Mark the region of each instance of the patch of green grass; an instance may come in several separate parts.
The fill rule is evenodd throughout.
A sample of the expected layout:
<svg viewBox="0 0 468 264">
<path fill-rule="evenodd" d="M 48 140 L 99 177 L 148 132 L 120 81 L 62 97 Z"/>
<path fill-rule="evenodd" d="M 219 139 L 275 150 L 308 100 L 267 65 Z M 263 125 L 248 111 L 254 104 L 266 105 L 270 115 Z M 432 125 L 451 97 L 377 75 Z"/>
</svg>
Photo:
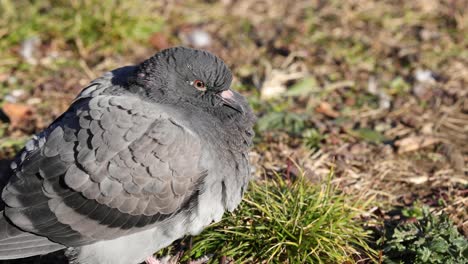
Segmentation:
<svg viewBox="0 0 468 264">
<path fill-rule="evenodd" d="M 308 96 L 312 94 L 317 93 L 320 91 L 319 86 L 316 79 L 312 77 L 308 77 L 301 80 L 295 84 L 290 87 L 286 93 L 286 95 L 291 96 Z"/>
<path fill-rule="evenodd" d="M 322 142 L 326 137 L 327 136 L 322 134 L 316 129 L 307 129 L 303 132 L 302 137 L 303 135 L 303 141 L 306 147 L 313 150 L 313 149 L 317 149 L 321 147 L 320 146 Z"/>
<path fill-rule="evenodd" d="M 367 244 L 368 233 L 363 229 L 358 219 L 361 210 L 367 205 L 361 202 L 351 202 L 341 194 L 328 182 L 321 186 L 314 186 L 301 177 L 291 183 L 278 177 L 274 180 L 260 183 L 252 183 L 250 188 L 239 208 L 232 214 L 227 216 L 219 223 L 213 225 L 201 234 L 193 238 L 193 247 L 187 251 L 181 260 L 196 259 L 206 255 L 215 254 L 211 262 L 216 263 L 217 258 L 223 256 L 234 259 L 238 263 L 261 263 L 265 261 L 269 263 L 352 263 L 365 259 L 374 259 L 375 253 Z"/>
<path fill-rule="evenodd" d="M 150 36 L 153 32 L 161 31 L 164 26 L 164 21 L 155 8 L 160 4 L 154 1 L 142 0 L 137 3 L 129 1 L 91 0 L 78 1 L 52 0 L 41 1 L 11 0 L 0 0 L 0 7 L 0 74 L 10 75 L 14 78 L 18 79 L 18 83 L 8 83 L 0 85 L 0 95 L 4 95 L 11 89 L 22 89 L 29 90 L 38 86 L 38 77 L 51 76 L 59 72 L 67 72 L 66 67 L 83 70 L 84 65 L 91 68 L 107 58 L 121 54 L 134 54 L 137 48 L 147 44 Z M 40 60 L 38 64 L 32 64 L 24 60 L 20 55 L 21 46 L 26 40 L 36 40 L 36 45 L 32 45 L 32 56 Z"/>
<path fill-rule="evenodd" d="M 294 113 L 290 112 L 270 112 L 258 119 L 257 124 L 257 129 L 259 132 L 263 132 L 271 130 L 278 130 L 287 132 L 291 134 L 300 134 L 305 128 L 305 124 L 306 116 L 304 115 Z"/>
<path fill-rule="evenodd" d="M 380 143 L 386 140 L 385 136 L 383 135 L 379 132 L 375 130 L 368 128 L 361 128 L 348 132 L 352 135 L 368 142 L 375 143 Z"/>
<path fill-rule="evenodd" d="M 0 123 L 0 134 L 0 159 L 6 157 L 10 158 L 14 156 L 17 152 L 21 150 L 28 139 L 30 137 L 11 138 L 13 137 L 4 137 L 4 126 Z"/>
<path fill-rule="evenodd" d="M 390 94 L 393 94 L 402 96 L 407 95 L 411 88 L 410 85 L 404 79 L 400 77 L 397 77 L 391 81 L 389 87 L 390 85 Z"/>
<path fill-rule="evenodd" d="M 461 264 L 468 263 L 468 241 L 460 234 L 447 215 L 443 214 L 439 216 L 431 214 L 428 207 L 415 207 L 408 209 L 402 211 L 403 215 L 414 220 L 400 223 L 387 229 L 387 234 L 378 241 L 383 244 L 384 256 L 384 263 L 394 264 L 395 263 L 436 263 Z"/>
<path fill-rule="evenodd" d="M 0 4 L 0 28 L 6 29 L 0 41 L 0 48 L 4 49 L 20 43 L 28 37 L 38 36 L 43 42 L 50 39 L 61 40 L 72 43 L 79 49 L 87 51 L 105 47 L 120 51 L 131 49 L 130 44 L 135 41 L 146 41 L 150 34 L 161 29 L 162 21 L 154 16 L 151 1 L 142 1 L 138 4 L 126 1 L 100 1 L 96 0 L 72 1 L 51 0 L 47 1 L 20 1 L 2 0 Z"/>
<path fill-rule="evenodd" d="M 14 148 L 18 150 L 24 145 L 28 138 L 29 137 L 24 137 L 20 138 L 2 138 L 0 141 L 0 149 L 5 148 Z"/>
</svg>

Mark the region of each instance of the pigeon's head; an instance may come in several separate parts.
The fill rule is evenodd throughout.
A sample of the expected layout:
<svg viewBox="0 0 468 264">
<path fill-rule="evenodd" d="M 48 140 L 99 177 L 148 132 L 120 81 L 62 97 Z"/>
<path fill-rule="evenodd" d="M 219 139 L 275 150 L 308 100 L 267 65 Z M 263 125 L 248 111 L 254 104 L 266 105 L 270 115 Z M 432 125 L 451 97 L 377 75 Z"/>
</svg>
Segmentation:
<svg viewBox="0 0 468 264">
<path fill-rule="evenodd" d="M 180 102 L 189 103 L 202 110 L 217 116 L 221 117 L 241 115 L 252 115 L 250 107 L 243 96 L 230 88 L 232 77 L 231 72 L 222 60 L 209 52 L 205 51 L 182 47 L 176 47 L 161 51 L 149 59 L 140 64 L 136 73 L 136 80 L 137 84 L 145 89 L 147 96 L 159 102 L 178 103 Z"/>
</svg>

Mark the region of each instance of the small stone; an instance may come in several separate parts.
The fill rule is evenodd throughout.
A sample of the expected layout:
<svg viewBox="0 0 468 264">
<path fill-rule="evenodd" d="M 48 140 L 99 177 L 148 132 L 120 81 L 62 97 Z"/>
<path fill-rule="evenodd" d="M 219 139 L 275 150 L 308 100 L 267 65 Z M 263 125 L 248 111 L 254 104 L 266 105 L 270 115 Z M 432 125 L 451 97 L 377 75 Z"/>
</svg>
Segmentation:
<svg viewBox="0 0 468 264">
<path fill-rule="evenodd" d="M 414 74 L 415 79 L 419 82 L 434 82 L 436 81 L 433 75 L 432 71 L 428 70 L 417 69 Z"/>
<path fill-rule="evenodd" d="M 31 105 L 37 105 L 41 103 L 42 101 L 42 99 L 41 98 L 33 97 L 35 98 L 31 98 L 26 101 L 26 104 Z"/>
<path fill-rule="evenodd" d="M 200 48 L 210 46 L 212 41 L 210 34 L 205 31 L 201 29 L 195 29 L 195 30 L 190 33 L 189 32 L 188 38 L 189 44 L 193 46 L 193 47 Z"/>
<path fill-rule="evenodd" d="M 15 97 L 19 98 L 24 96 L 27 93 L 24 90 L 20 89 L 16 89 L 14 90 L 13 90 L 10 94 Z"/>
<path fill-rule="evenodd" d="M 24 40 L 21 44 L 20 54 L 26 62 L 33 65 L 37 64 L 37 59 L 36 57 L 37 49 L 40 44 L 40 40 L 38 37 L 34 36 L 35 37 L 30 37 Z"/>
</svg>

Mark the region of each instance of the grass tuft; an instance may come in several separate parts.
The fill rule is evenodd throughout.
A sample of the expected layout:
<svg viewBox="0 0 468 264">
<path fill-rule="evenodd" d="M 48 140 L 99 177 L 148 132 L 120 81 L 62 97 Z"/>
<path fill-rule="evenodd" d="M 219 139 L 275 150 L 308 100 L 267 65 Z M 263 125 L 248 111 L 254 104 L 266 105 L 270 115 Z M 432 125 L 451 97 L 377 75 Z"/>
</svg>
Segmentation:
<svg viewBox="0 0 468 264">
<path fill-rule="evenodd" d="M 361 202 L 355 202 L 349 205 L 343 194 L 338 193 L 329 180 L 324 186 L 313 186 L 302 178 L 292 182 L 286 181 L 277 176 L 276 180 L 260 184 L 253 183 L 246 195 L 243 202 L 234 214 L 226 216 L 222 222 L 213 225 L 200 235 L 193 238 L 193 247 L 185 253 L 181 260 L 197 259 L 203 256 L 215 254 L 211 261 L 216 263 L 219 256 L 235 259 L 236 263 L 259 263 L 263 261 L 270 263 L 353 263 L 374 258 L 375 252 L 367 244 L 368 234 L 357 220 L 360 210 L 366 205 Z"/>
</svg>

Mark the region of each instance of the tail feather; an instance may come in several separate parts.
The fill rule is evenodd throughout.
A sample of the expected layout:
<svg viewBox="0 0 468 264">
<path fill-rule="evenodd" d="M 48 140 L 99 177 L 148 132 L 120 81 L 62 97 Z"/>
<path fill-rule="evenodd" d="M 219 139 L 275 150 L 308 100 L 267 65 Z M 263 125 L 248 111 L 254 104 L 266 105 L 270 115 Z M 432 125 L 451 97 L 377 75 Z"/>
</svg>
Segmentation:
<svg viewBox="0 0 468 264">
<path fill-rule="evenodd" d="M 41 255 L 56 251 L 65 248 L 63 245 L 55 243 L 46 238 L 28 232 L 24 232 L 8 222 L 2 212 L 0 212 L 0 260 L 23 258 L 37 255 Z"/>
</svg>

